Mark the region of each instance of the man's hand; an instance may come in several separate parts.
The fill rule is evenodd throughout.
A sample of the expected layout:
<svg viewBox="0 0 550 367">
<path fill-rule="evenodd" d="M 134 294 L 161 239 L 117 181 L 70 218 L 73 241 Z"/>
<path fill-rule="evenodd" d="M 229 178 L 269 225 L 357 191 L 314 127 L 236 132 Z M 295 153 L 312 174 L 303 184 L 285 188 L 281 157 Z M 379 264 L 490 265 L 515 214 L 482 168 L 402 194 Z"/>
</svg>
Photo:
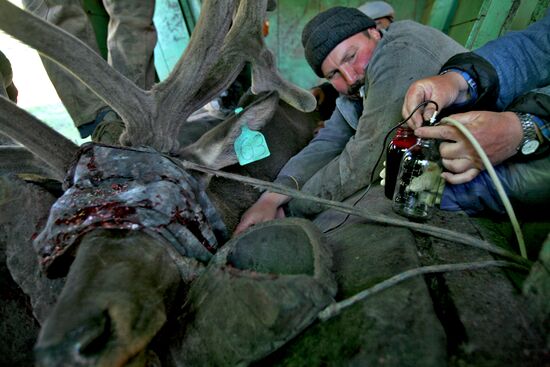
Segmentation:
<svg viewBox="0 0 550 367">
<path fill-rule="evenodd" d="M 403 118 L 407 118 L 418 105 L 428 100 L 431 100 L 437 103 L 440 110 L 453 104 L 463 102 L 467 100 L 468 85 L 464 79 L 459 73 L 453 72 L 448 73 L 419 80 L 413 83 L 409 88 L 406 94 L 402 111 Z M 406 122 L 413 129 L 420 127 L 425 120 L 429 120 L 435 111 L 435 104 L 429 103 L 424 107 L 415 112 L 411 119 Z"/>
<path fill-rule="evenodd" d="M 516 114 L 512 112 L 504 112 L 500 113 L 483 111 L 474 111 L 450 116 L 450 117 L 462 123 L 473 135 L 480 144 L 493 165 L 499 164 L 516 153 L 516 149 L 522 139 L 523 134 L 520 121 Z M 415 135 L 422 138 L 433 138 L 445 140 L 439 147 L 443 165 L 449 172 L 442 173 L 443 179 L 452 184 L 458 184 L 468 182 L 474 178 L 484 168 L 481 159 L 465 136 L 454 126 L 444 125 L 430 127 L 423 127 L 415 130 Z"/>
<path fill-rule="evenodd" d="M 280 194 L 268 192 L 265 192 L 243 215 L 240 222 L 236 228 L 233 235 L 235 236 L 246 230 L 248 228 L 256 224 L 272 220 L 276 218 L 284 218 L 285 216 L 284 212 L 281 206 L 290 200 L 288 196 Z"/>
</svg>

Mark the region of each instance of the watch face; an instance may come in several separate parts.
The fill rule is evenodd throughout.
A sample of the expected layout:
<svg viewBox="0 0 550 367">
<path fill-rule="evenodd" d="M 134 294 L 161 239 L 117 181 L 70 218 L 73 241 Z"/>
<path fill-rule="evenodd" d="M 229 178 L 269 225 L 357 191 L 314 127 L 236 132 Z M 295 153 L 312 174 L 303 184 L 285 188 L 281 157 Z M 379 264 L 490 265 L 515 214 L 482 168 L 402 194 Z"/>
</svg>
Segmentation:
<svg viewBox="0 0 550 367">
<path fill-rule="evenodd" d="M 538 140 L 531 140 L 524 143 L 521 149 L 522 154 L 524 155 L 528 155 L 534 153 L 537 149 L 539 147 L 540 143 Z"/>
</svg>

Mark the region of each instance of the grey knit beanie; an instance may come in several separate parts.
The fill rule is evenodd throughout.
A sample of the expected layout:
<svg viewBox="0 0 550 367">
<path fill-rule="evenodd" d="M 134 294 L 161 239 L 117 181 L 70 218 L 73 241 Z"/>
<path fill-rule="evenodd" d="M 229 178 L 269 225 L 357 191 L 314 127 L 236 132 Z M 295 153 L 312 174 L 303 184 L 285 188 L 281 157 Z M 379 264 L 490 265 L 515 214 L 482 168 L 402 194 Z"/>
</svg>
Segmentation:
<svg viewBox="0 0 550 367">
<path fill-rule="evenodd" d="M 321 66 L 324 60 L 331 51 L 342 41 L 368 28 L 376 27 L 376 22 L 356 8 L 342 7 L 334 7 L 318 14 L 307 23 L 302 33 L 302 44 L 304 48 L 306 59 L 314 71 L 319 77 L 323 77 Z"/>
</svg>

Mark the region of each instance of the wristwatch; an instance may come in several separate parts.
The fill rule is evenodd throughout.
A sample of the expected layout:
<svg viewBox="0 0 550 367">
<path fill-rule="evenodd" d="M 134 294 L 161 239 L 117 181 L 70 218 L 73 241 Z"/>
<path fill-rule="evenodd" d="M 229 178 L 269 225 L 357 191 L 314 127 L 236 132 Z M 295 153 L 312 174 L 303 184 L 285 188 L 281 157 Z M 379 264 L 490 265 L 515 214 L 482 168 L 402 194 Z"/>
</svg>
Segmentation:
<svg viewBox="0 0 550 367">
<path fill-rule="evenodd" d="M 533 153 L 537 150 L 540 145 L 540 141 L 538 139 L 536 131 L 535 123 L 531 115 L 527 113 L 515 112 L 521 122 L 521 126 L 523 131 L 523 138 L 519 145 L 518 144 L 517 150 L 523 155 L 529 155 Z"/>
</svg>

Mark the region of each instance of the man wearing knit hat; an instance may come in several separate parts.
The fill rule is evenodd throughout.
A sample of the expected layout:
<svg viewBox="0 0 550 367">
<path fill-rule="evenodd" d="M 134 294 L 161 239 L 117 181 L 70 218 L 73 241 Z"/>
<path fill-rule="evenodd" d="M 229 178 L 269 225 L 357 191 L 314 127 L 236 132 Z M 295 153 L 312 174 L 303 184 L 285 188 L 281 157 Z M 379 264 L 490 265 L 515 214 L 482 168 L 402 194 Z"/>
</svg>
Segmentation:
<svg viewBox="0 0 550 367">
<path fill-rule="evenodd" d="M 335 107 L 335 103 L 338 93 L 329 82 L 325 82 L 310 89 L 310 92 L 314 95 L 317 100 L 317 110 L 320 114 L 321 120 L 319 123 L 319 127 L 324 126 L 324 121 L 329 119 Z M 393 8 L 387 3 L 383 1 L 369 1 L 358 7 L 359 10 L 374 20 L 376 24 L 377 29 L 387 29 L 394 19 L 395 13 Z"/>
<path fill-rule="evenodd" d="M 314 139 L 299 153 L 287 162 L 274 182 L 289 186 L 319 197 L 341 201 L 367 186 L 378 156 L 384 148 L 384 136 L 401 118 L 401 108 L 406 91 L 412 82 L 438 72 L 444 62 L 454 55 L 466 51 L 463 47 L 438 30 L 410 21 L 396 21 L 386 30 L 377 30 L 375 22 L 356 8 L 334 7 L 320 13 L 307 23 L 301 35 L 307 61 L 317 75 L 326 78 L 340 94 L 335 111 Z M 292 200 L 287 196 L 266 191 L 260 198 L 243 216 L 235 233 L 241 232 L 253 224 L 284 216 L 282 207 L 286 202 L 292 215 L 312 216 L 323 209 L 310 201 Z"/>
</svg>

